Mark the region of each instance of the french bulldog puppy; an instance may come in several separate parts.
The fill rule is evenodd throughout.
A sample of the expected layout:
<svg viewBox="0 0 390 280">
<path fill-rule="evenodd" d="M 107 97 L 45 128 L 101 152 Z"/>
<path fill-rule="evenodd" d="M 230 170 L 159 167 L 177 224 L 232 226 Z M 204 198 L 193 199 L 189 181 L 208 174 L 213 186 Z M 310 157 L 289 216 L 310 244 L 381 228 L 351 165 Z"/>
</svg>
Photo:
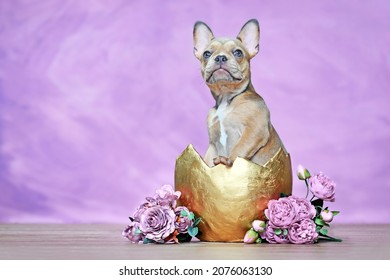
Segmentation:
<svg viewBox="0 0 390 280">
<path fill-rule="evenodd" d="M 259 41 L 260 31 L 258 21 L 253 18 L 244 25 L 236 38 L 215 38 L 210 28 L 204 22 L 196 22 L 193 29 L 194 47 L 194 53 L 201 63 L 201 73 L 216 102 L 215 106 L 210 110 L 207 119 L 209 139 L 209 145 L 204 160 L 211 167 L 219 164 L 223 164 L 229 167 L 233 165 L 234 160 L 238 157 L 250 160 L 259 165 L 263 165 L 276 154 L 280 148 L 285 149 L 281 140 L 270 121 L 270 113 L 262 97 L 257 94 L 251 82 L 250 61 L 259 51 Z"/>
</svg>

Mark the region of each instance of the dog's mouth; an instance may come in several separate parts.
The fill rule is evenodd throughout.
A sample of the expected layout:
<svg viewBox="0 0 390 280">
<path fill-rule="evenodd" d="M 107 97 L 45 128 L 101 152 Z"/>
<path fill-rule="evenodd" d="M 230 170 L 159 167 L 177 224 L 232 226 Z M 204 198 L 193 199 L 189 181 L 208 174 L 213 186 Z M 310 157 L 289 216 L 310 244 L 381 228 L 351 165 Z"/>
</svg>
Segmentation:
<svg viewBox="0 0 390 280">
<path fill-rule="evenodd" d="M 217 68 L 219 69 L 215 69 L 209 76 L 206 81 L 208 83 L 216 83 L 222 81 L 233 82 L 242 80 L 242 78 L 237 78 L 232 75 L 229 71 L 223 68 Z"/>
</svg>

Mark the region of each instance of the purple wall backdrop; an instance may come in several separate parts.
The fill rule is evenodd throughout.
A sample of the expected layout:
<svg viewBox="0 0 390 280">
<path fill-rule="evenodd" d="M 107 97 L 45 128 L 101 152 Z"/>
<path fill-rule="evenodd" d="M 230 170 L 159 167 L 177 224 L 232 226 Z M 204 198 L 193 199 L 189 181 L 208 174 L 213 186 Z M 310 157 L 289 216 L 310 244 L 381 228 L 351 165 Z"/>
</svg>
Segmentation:
<svg viewBox="0 0 390 280">
<path fill-rule="evenodd" d="M 390 192 L 390 119 L 389 115 L 390 93 L 390 1 L 294 1 L 231 1 L 80 1 L 76 0 L 30 1 L 1 0 L 0 8 L 0 222 L 104 222 L 127 223 L 127 217 L 147 195 L 153 194 L 156 187 L 173 181 L 175 159 L 190 142 L 203 154 L 207 146 L 206 116 L 208 109 L 213 106 L 213 99 L 201 79 L 198 62 L 192 53 L 192 27 L 195 20 L 203 20 L 212 27 L 216 35 L 236 35 L 245 21 L 257 17 L 261 25 L 260 54 L 252 60 L 253 83 L 270 107 L 273 122 L 292 156 L 294 166 L 301 162 L 313 172 L 324 171 L 337 182 L 337 200 L 333 207 L 344 212 L 336 219 L 340 222 L 390 222 L 390 210 L 388 199 Z M 296 179 L 294 192 L 299 195 L 305 194 L 304 186 Z"/>
</svg>

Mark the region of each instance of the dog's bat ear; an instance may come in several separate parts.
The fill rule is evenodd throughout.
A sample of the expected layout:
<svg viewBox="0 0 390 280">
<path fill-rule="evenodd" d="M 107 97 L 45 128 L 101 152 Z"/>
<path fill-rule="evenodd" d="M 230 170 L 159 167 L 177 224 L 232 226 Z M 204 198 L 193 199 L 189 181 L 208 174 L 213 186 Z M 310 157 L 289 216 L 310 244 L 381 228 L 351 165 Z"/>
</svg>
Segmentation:
<svg viewBox="0 0 390 280">
<path fill-rule="evenodd" d="M 242 27 L 237 37 L 237 39 L 241 41 L 243 45 L 246 49 L 250 57 L 251 58 L 255 56 L 258 52 L 259 51 L 259 47 L 260 29 L 258 21 L 255 19 L 251 19 Z"/>
<path fill-rule="evenodd" d="M 214 36 L 210 28 L 204 23 L 200 21 L 199 21 L 195 23 L 193 31 L 194 47 L 194 54 L 200 61 L 202 57 L 204 52 L 208 45 L 209 45 L 210 41 L 214 39 Z"/>
</svg>

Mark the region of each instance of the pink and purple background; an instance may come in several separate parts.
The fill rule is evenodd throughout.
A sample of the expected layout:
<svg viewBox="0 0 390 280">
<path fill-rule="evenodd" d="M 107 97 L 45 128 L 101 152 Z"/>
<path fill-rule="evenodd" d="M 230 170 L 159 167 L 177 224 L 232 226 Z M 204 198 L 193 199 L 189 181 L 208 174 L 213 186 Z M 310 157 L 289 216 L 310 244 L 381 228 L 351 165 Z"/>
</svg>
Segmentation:
<svg viewBox="0 0 390 280">
<path fill-rule="evenodd" d="M 214 100 L 200 77 L 200 66 L 192 52 L 192 26 L 197 19 L 209 23 L 216 35 L 234 36 L 248 19 L 257 18 L 261 25 L 260 54 L 252 60 L 252 77 L 255 88 L 265 99 L 271 111 L 271 118 L 292 157 L 294 169 L 299 162 L 314 172 L 323 171 L 337 182 L 337 202 L 328 205 L 343 212 L 336 221 L 350 223 L 390 223 L 390 115 L 390 1 L 229 1 L 169 1 L 37 0 L 25 1 L 1 0 L 0 5 L 0 222 L 19 223 L 57 222 L 62 223 L 127 223 L 127 218 L 143 200 L 162 184 L 173 184 L 175 159 L 190 142 L 203 154 L 207 145 L 206 115 Z M 303 183 L 295 179 L 294 194 L 305 195 Z"/>
</svg>

